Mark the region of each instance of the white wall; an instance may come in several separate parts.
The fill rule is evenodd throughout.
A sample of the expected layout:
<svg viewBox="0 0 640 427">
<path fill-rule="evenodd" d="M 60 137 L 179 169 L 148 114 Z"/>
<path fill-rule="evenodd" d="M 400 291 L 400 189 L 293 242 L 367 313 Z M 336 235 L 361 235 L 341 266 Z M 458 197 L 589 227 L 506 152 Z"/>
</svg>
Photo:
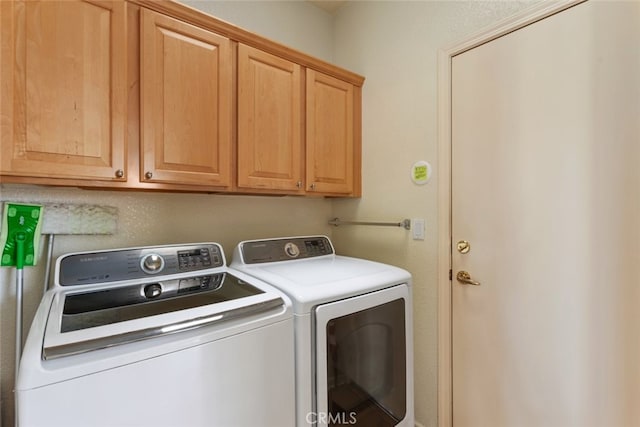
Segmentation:
<svg viewBox="0 0 640 427">
<path fill-rule="evenodd" d="M 303 0 L 240 1 L 238 0 L 228 1 L 185 0 L 182 3 L 265 37 L 329 62 L 333 60 L 333 17 L 329 14 Z"/>
<path fill-rule="evenodd" d="M 410 271 L 414 278 L 415 404 L 416 421 L 425 426 L 436 426 L 437 401 L 437 175 L 425 186 L 416 186 L 410 180 L 410 167 L 417 160 L 429 160 L 437 174 L 437 50 L 458 41 L 464 37 L 519 11 L 532 3 L 505 1 L 487 2 L 469 1 L 353 1 L 340 8 L 335 21 L 335 59 L 337 63 L 366 77 L 363 94 L 363 197 L 359 200 L 337 200 L 333 202 L 334 214 L 340 218 L 382 221 L 398 221 L 404 218 L 426 218 L 426 241 L 412 241 L 409 232 L 394 228 L 366 227 L 339 227 L 332 235 L 335 246 L 345 254 L 374 259 L 402 266 Z"/>
<path fill-rule="evenodd" d="M 86 190 L 63 188 L 0 184 L 0 201 L 33 202 L 54 202 L 116 206 L 119 211 L 118 234 L 111 236 L 58 236 L 55 241 L 55 256 L 73 251 L 114 248 L 118 247 L 204 241 L 220 241 L 229 257 L 236 243 L 244 239 L 271 237 L 298 234 L 329 234 L 332 228 L 326 224 L 331 217 L 331 202 L 320 198 L 243 196 Z M 227 21 L 323 59 L 330 60 L 333 52 L 333 24 L 330 15 L 306 2 L 263 2 L 259 1 L 225 2 L 194 1 L 189 4 Z M 15 297 L 14 270 L 3 267 L 0 271 L 0 370 L 1 426 L 8 427 L 13 425 L 13 409 Z M 26 335 L 41 294 L 44 264 L 41 257 L 39 266 L 25 269 L 25 315 L 24 330 Z"/>
</svg>

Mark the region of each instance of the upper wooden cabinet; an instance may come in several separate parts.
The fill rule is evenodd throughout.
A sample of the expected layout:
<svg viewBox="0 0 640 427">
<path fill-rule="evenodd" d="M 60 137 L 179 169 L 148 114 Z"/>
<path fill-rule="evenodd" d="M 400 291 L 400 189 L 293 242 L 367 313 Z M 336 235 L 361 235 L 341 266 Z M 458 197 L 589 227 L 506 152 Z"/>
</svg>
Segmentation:
<svg viewBox="0 0 640 427">
<path fill-rule="evenodd" d="M 360 151 L 359 124 L 356 120 L 360 115 L 359 90 L 352 84 L 308 68 L 306 86 L 306 170 L 307 190 L 324 194 L 359 195 Z"/>
<path fill-rule="evenodd" d="M 238 50 L 238 188 L 287 190 L 294 192 L 303 192 L 303 160 L 302 67 L 294 63 L 240 43 Z"/>
<path fill-rule="evenodd" d="M 306 85 L 301 84 L 305 79 L 301 65 L 241 44 L 238 49 L 238 187 L 252 189 L 286 190 L 290 193 L 306 192 L 310 194 L 345 196 L 358 196 L 360 192 L 360 145 L 359 141 L 360 91 L 352 83 L 306 68 Z"/>
<path fill-rule="evenodd" d="M 54 1 L 1 1 L 0 6 L 0 118 L 0 145 L 1 151 L 0 174 L 17 176 L 70 178 L 88 180 L 110 180 L 121 181 L 126 179 L 126 54 L 125 3 L 116 1 L 91 2 L 87 1 L 62 2 Z"/>
<path fill-rule="evenodd" d="M 230 40 L 214 33 L 179 21 L 152 11 L 141 9 L 141 181 L 227 187 L 232 184 L 232 134 L 233 114 L 232 81 L 233 59 Z"/>
<path fill-rule="evenodd" d="M 361 87 L 365 78 L 175 2 L 162 0 L 0 0 L 0 180 L 8 182 L 112 188 L 358 197 L 360 192 Z"/>
</svg>

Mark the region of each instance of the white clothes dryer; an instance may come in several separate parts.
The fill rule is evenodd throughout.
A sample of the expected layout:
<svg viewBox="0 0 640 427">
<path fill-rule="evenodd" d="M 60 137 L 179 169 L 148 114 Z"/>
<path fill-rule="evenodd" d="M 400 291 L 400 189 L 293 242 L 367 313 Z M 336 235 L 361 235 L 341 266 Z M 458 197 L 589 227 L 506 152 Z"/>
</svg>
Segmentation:
<svg viewBox="0 0 640 427">
<path fill-rule="evenodd" d="M 411 275 L 403 269 L 372 261 L 336 255 L 332 244 L 326 236 L 305 236 L 240 242 L 235 249 L 231 267 L 264 281 L 283 291 L 292 299 L 294 308 L 296 371 L 296 423 L 298 427 L 314 425 L 321 426 L 354 425 L 363 427 L 376 426 L 414 427 L 412 298 L 411 293 Z"/>
<path fill-rule="evenodd" d="M 295 403 L 293 321 L 291 302 L 286 295 L 259 280 L 242 273 L 228 271 L 222 249 L 216 242 L 122 249 L 68 254 L 57 259 L 54 286 L 45 295 L 38 309 L 28 336 L 19 368 L 16 390 L 19 427 L 80 427 L 159 426 L 219 427 L 292 426 L 295 422 Z"/>
</svg>

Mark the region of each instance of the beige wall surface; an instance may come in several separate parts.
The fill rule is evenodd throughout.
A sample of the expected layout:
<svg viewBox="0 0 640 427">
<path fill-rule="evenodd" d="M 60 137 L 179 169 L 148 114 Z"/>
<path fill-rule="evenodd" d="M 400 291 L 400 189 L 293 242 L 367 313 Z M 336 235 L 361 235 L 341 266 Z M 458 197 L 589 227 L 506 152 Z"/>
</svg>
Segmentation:
<svg viewBox="0 0 640 427">
<path fill-rule="evenodd" d="M 327 13 L 305 1 L 299 0 L 238 1 L 183 0 L 182 3 L 265 37 L 329 62 L 333 60 L 333 17 Z"/>
<path fill-rule="evenodd" d="M 404 218 L 426 218 L 426 237 L 424 241 L 413 241 L 410 232 L 394 228 L 368 227 L 341 227 L 333 232 L 332 238 L 338 250 L 345 254 L 378 260 L 407 268 L 413 275 L 415 362 L 415 411 L 417 424 L 434 427 L 437 422 L 437 202 L 437 64 L 438 50 L 520 11 L 533 3 L 505 1 L 352 1 L 341 7 L 335 19 L 335 59 L 337 63 L 366 77 L 363 93 L 363 197 L 359 200 L 337 200 L 333 202 L 333 214 L 339 218 L 379 221 L 399 221 Z M 416 186 L 410 179 L 410 168 L 418 160 L 428 161 L 433 167 L 433 177 L 426 185 Z"/>
<path fill-rule="evenodd" d="M 363 198 L 355 200 L 332 200 L 289 197 L 268 197 L 95 191 L 18 185 L 0 185 L 0 201 L 56 202 L 116 206 L 119 211 L 118 233 L 112 236 L 60 236 L 56 238 L 55 255 L 72 251 L 211 240 L 222 243 L 229 257 L 235 244 L 242 239 L 321 233 L 331 235 L 339 253 L 395 264 L 409 270 L 414 275 L 414 304 L 416 419 L 424 426 L 436 426 L 436 362 L 437 358 L 436 265 L 437 182 L 435 177 L 425 186 L 415 186 L 409 179 L 409 167 L 417 160 L 429 160 L 437 174 L 436 117 L 436 65 L 438 49 L 520 10 L 530 3 L 503 1 L 491 2 L 469 1 L 351 1 L 333 16 L 303 1 L 190 1 L 185 3 L 239 26 L 361 74 L 367 78 L 363 90 Z M 3 268 L 0 273 L 0 363 L 2 426 L 12 426 L 13 399 L 14 270 Z M 335 215 L 345 219 L 397 221 L 403 218 L 426 218 L 426 241 L 412 241 L 409 232 L 401 229 L 357 226 L 335 228 L 327 226 L 327 219 Z M 41 266 L 26 269 L 25 334 L 41 294 L 43 270 Z"/>
</svg>

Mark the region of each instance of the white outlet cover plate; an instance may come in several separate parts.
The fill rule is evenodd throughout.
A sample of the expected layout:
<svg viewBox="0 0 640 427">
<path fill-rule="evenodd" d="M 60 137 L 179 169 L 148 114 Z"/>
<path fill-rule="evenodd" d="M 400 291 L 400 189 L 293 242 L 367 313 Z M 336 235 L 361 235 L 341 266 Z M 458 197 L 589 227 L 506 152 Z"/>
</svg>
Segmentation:
<svg viewBox="0 0 640 427">
<path fill-rule="evenodd" d="M 413 240 L 424 240 L 425 238 L 425 219 L 419 218 L 415 219 L 411 219 L 411 227 Z"/>
</svg>

